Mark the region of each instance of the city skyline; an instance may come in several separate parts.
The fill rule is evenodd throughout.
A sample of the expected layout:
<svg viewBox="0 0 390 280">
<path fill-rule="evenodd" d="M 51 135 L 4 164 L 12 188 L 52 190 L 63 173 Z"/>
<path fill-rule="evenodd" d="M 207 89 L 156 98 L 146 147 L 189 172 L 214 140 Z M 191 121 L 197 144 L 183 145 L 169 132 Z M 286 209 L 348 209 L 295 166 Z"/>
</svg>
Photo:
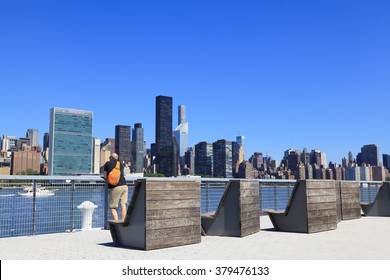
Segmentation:
<svg viewBox="0 0 390 280">
<path fill-rule="evenodd" d="M 256 151 L 280 160 L 287 149 L 317 149 L 326 153 L 328 161 L 339 163 L 351 151 L 355 158 L 363 145 L 376 144 L 380 154 L 390 154 L 389 133 L 386 129 L 387 104 L 390 100 L 389 91 L 390 40 L 385 35 L 390 26 L 390 4 L 386 1 L 367 3 L 352 1 L 317 3 L 302 1 L 271 3 L 259 1 L 247 1 L 238 5 L 228 1 L 172 3 L 142 2 L 92 5 L 93 1 L 78 3 L 59 1 L 55 3 L 20 1 L 16 3 L 8 1 L 0 4 L 0 33 L 5 43 L 0 46 L 0 92 L 7 104 L 3 107 L 0 135 L 23 137 L 29 128 L 38 129 L 41 146 L 44 133 L 49 132 L 49 112 L 52 107 L 94 111 L 93 136 L 102 140 L 115 137 L 115 126 L 142 123 L 148 147 L 155 141 L 155 96 L 162 95 L 173 97 L 173 124 L 177 123 L 177 107 L 182 104 L 186 106 L 189 126 L 189 147 L 204 141 L 212 143 L 221 139 L 233 141 L 240 135 L 245 136 L 246 160 Z"/>
</svg>

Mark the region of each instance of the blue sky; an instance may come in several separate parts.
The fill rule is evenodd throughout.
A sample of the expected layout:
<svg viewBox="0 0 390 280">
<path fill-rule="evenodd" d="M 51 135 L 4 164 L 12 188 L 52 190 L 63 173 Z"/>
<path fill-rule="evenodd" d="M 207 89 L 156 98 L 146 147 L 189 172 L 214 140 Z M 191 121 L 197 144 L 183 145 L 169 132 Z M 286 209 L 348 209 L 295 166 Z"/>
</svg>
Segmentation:
<svg viewBox="0 0 390 280">
<path fill-rule="evenodd" d="M 287 149 L 319 149 L 327 153 L 328 160 L 338 162 L 351 151 L 356 155 L 364 144 L 378 144 L 380 153 L 390 154 L 388 120 L 390 84 L 390 1 L 350 1 L 346 0 L 308 1 L 257 0 L 251 1 L 145 1 L 118 0 L 114 1 L 85 0 L 47 1 L 0 0 L 0 95 L 2 100 L 0 134 L 22 137 L 28 128 L 38 128 L 41 138 L 49 129 L 49 113 L 51 106 L 94 111 L 94 136 L 103 139 L 114 136 L 114 127 L 118 124 L 133 125 L 137 122 L 143 123 L 148 147 L 155 139 L 155 96 L 160 95 L 172 96 L 174 103 L 174 126 L 177 122 L 177 105 L 187 105 L 187 117 L 190 129 L 190 146 L 202 141 L 212 142 L 224 138 L 234 140 L 239 132 L 246 137 L 247 154 L 260 151 L 280 160 Z"/>
</svg>

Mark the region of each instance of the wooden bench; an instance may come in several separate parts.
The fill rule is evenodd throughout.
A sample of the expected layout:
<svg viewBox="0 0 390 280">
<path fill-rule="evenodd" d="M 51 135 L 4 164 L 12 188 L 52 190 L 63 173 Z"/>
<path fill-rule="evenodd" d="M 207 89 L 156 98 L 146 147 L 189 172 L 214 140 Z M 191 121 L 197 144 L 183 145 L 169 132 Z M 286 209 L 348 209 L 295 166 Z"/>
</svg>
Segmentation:
<svg viewBox="0 0 390 280">
<path fill-rule="evenodd" d="M 373 203 L 361 203 L 361 207 L 363 211 L 363 213 L 367 216 L 384 216 L 389 217 L 390 215 L 390 182 L 383 182 L 382 186 L 381 186 Z"/>
<path fill-rule="evenodd" d="M 128 208 L 125 220 L 121 221 L 109 221 L 109 226 L 114 243 L 117 246 L 146 250 L 150 250 L 185 245 L 201 243 L 200 202 L 200 180 L 186 179 L 147 178 L 137 180 L 135 186 L 131 202 Z"/>
<path fill-rule="evenodd" d="M 258 232 L 260 229 L 260 220 L 259 216 L 260 212 L 259 195 L 259 184 L 257 180 L 243 180 L 235 179 L 230 180 L 219 203 L 217 210 L 212 214 L 202 214 L 202 227 L 204 235 L 222 236 L 243 237 Z"/>
<path fill-rule="evenodd" d="M 302 180 L 297 182 L 294 188 L 285 211 L 265 211 L 269 216 L 273 225 L 276 230 L 291 232 L 310 233 L 314 233 L 324 231 L 333 230 L 337 228 L 336 188 L 335 187 L 335 180 Z"/>
<path fill-rule="evenodd" d="M 356 181 L 336 181 L 335 185 L 336 189 L 337 209 L 337 221 L 339 222 L 345 220 L 357 219 L 361 218 L 360 196 L 359 183 Z"/>
</svg>

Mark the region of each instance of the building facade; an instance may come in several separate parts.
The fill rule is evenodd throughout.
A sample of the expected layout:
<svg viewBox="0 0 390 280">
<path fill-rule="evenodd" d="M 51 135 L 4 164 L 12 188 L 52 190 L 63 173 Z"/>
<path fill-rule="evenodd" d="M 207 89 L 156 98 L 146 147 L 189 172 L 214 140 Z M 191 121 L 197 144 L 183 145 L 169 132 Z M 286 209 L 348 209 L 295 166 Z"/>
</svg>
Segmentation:
<svg viewBox="0 0 390 280">
<path fill-rule="evenodd" d="M 195 145 L 195 174 L 198 175 L 209 176 L 213 176 L 213 146 L 211 143 L 205 142 L 201 142 Z"/>
<path fill-rule="evenodd" d="M 90 174 L 92 170 L 93 138 L 92 136 L 93 122 L 93 113 L 89 111 L 59 108 L 52 108 L 50 111 L 50 129 L 49 150 L 48 175 L 67 175 Z"/>
<path fill-rule="evenodd" d="M 35 147 L 39 146 L 39 134 L 37 129 L 28 129 L 26 133 L 26 138 L 30 139 L 30 145 L 31 147 Z"/>
<path fill-rule="evenodd" d="M 26 147 L 21 150 L 12 152 L 11 169 L 11 175 L 39 175 L 40 173 L 41 156 L 39 151 L 34 148 Z"/>
<path fill-rule="evenodd" d="M 173 101 L 172 97 L 164 96 L 156 96 L 156 141 L 155 145 L 156 153 L 156 160 L 157 172 L 165 175 L 166 177 L 177 176 L 178 172 L 178 167 L 177 154 L 174 153 L 177 152 L 177 148 L 175 148 L 176 144 L 173 136 L 172 113 L 172 105 Z"/>
<path fill-rule="evenodd" d="M 180 157 L 184 157 L 185 153 L 188 149 L 188 140 L 189 128 L 188 123 L 186 119 L 186 106 L 181 104 L 178 108 L 178 127 L 175 129 L 174 133 L 175 137 L 178 147 L 178 154 Z"/>
<path fill-rule="evenodd" d="M 131 127 L 126 125 L 116 125 L 115 128 L 115 151 L 118 155 L 120 161 L 126 165 L 129 165 L 131 162 L 131 141 L 130 137 L 131 133 Z"/>
<path fill-rule="evenodd" d="M 369 145 L 365 145 L 361 148 L 361 152 L 358 154 L 357 158 L 357 162 L 359 166 L 362 166 L 364 164 L 370 165 L 373 166 L 379 166 L 379 155 L 378 148 L 375 144 L 371 144 Z"/>
<path fill-rule="evenodd" d="M 233 177 L 232 160 L 232 142 L 228 140 L 224 139 L 223 140 L 219 140 L 213 143 L 213 176 L 216 177 L 231 178 Z"/>
<path fill-rule="evenodd" d="M 134 164 L 133 169 L 135 173 L 143 173 L 144 171 L 144 160 L 146 151 L 145 147 L 144 136 L 144 130 L 141 123 L 136 123 L 134 126 L 132 136 L 133 150 L 133 154 Z"/>
</svg>

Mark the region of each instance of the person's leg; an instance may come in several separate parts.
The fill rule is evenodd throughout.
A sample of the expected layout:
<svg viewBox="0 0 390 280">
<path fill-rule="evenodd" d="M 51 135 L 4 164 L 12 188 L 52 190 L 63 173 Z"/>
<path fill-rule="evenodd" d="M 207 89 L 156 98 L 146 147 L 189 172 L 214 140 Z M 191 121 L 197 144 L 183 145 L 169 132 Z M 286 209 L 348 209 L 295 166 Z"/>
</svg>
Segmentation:
<svg viewBox="0 0 390 280">
<path fill-rule="evenodd" d="M 118 214 L 116 209 L 114 208 L 110 208 L 110 212 L 113 220 L 118 220 Z"/>
<path fill-rule="evenodd" d="M 128 191 L 128 186 L 126 185 L 120 187 L 122 192 L 120 197 L 121 211 L 121 219 L 124 220 L 126 216 L 127 210 Z"/>
<path fill-rule="evenodd" d="M 126 216 L 127 209 L 127 205 L 126 204 L 122 204 L 121 202 L 121 220 L 124 220 Z"/>
<path fill-rule="evenodd" d="M 115 188 L 111 188 L 113 189 L 110 189 L 110 198 L 109 202 L 110 212 L 113 220 L 118 220 L 118 214 L 116 208 L 117 208 L 119 203 L 120 195 L 121 194 L 119 190 Z"/>
</svg>

